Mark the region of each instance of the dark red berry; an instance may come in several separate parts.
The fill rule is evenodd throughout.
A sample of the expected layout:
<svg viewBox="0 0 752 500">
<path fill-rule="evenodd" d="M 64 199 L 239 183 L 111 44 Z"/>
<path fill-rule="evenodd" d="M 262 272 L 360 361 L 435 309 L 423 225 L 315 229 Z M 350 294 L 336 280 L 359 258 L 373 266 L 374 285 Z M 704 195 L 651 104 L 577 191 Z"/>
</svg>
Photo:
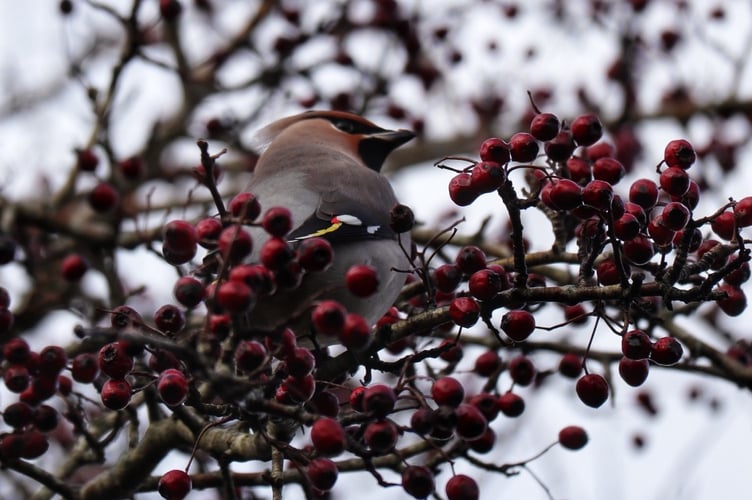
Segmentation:
<svg viewBox="0 0 752 500">
<path fill-rule="evenodd" d="M 498 405 L 499 409 L 505 416 L 514 418 L 520 416 L 524 411 L 525 407 L 525 403 L 523 398 L 516 394 L 511 392 L 506 392 L 498 398 Z"/>
<path fill-rule="evenodd" d="M 349 267 L 345 275 L 345 283 L 349 291 L 358 297 L 367 297 L 373 295 L 377 290 L 379 286 L 379 278 L 375 267 L 365 264 L 360 264 Z"/>
<path fill-rule="evenodd" d="M 511 159 L 517 162 L 525 163 L 534 161 L 536 159 L 539 149 L 538 143 L 532 135 L 524 132 L 520 132 L 513 135 L 510 139 L 509 146 Z"/>
<path fill-rule="evenodd" d="M 187 397 L 189 389 L 188 382 L 185 376 L 180 370 L 174 369 L 167 369 L 160 374 L 157 384 L 157 390 L 162 400 L 169 406 L 176 406 L 182 404 Z"/>
<path fill-rule="evenodd" d="M 689 177 L 686 171 L 678 167 L 670 167 L 662 172 L 659 179 L 661 188 L 665 190 L 670 195 L 676 197 L 681 197 L 688 191 L 690 183 Z"/>
<path fill-rule="evenodd" d="M 450 181 L 448 187 L 451 200 L 458 206 L 467 206 L 473 203 L 481 193 L 476 190 L 472 183 L 471 173 L 461 172 L 453 177 Z"/>
<path fill-rule="evenodd" d="M 282 207 L 272 207 L 266 211 L 262 219 L 262 226 L 266 232 L 275 237 L 283 237 L 292 229 L 292 215 L 289 209 Z"/>
<path fill-rule="evenodd" d="M 455 263 L 461 272 L 467 275 L 470 275 L 477 271 L 486 268 L 486 255 L 479 247 L 470 245 L 462 247 L 455 258 Z"/>
<path fill-rule="evenodd" d="M 103 384 L 101 391 L 101 398 L 104 406 L 112 410 L 121 410 L 125 408 L 130 401 L 131 395 L 131 386 L 126 380 L 120 380 L 110 379 Z"/>
<path fill-rule="evenodd" d="M 559 132 L 560 123 L 558 118 L 554 115 L 550 113 L 540 113 L 535 115 L 530 124 L 530 134 L 536 139 L 540 141 L 548 141 L 556 137 Z"/>
<path fill-rule="evenodd" d="M 308 465 L 306 471 L 312 486 L 321 491 L 327 491 L 331 489 L 336 482 L 338 475 L 338 470 L 336 464 L 326 457 L 319 457 L 312 460 Z"/>
<path fill-rule="evenodd" d="M 228 209 L 233 216 L 249 222 L 254 220 L 261 214 L 261 207 L 256 196 L 248 192 L 242 192 L 235 196 L 228 205 Z"/>
<path fill-rule="evenodd" d="M 331 244 L 325 238 L 307 238 L 302 241 L 298 247 L 298 259 L 301 266 L 306 272 L 313 272 L 324 271 L 331 265 L 334 255 Z"/>
<path fill-rule="evenodd" d="M 690 168 L 696 159 L 696 155 L 692 146 L 688 141 L 681 139 L 677 140 L 674 140 L 668 143 L 664 151 L 664 162 L 670 167 L 679 167 L 685 169 Z"/>
<path fill-rule="evenodd" d="M 433 492 L 435 486 L 433 475 L 427 467 L 421 466 L 406 466 L 402 473 L 402 486 L 406 492 L 415 498 L 420 499 L 425 498 Z"/>
<path fill-rule="evenodd" d="M 456 297 L 450 304 L 449 312 L 452 322 L 462 327 L 471 327 L 477 322 L 480 316 L 480 307 L 474 299 L 470 297 Z"/>
<path fill-rule="evenodd" d="M 110 184 L 105 182 L 101 182 L 95 186 L 89 194 L 88 199 L 90 206 L 97 212 L 103 213 L 111 210 L 119 203 L 120 197 L 118 191 Z"/>
<path fill-rule="evenodd" d="M 203 301 L 206 289 L 203 283 L 194 277 L 189 276 L 185 276 L 178 279 L 173 289 L 174 296 L 182 305 L 188 308 L 194 308 Z"/>
<path fill-rule="evenodd" d="M 513 340 L 519 342 L 526 340 L 531 335 L 535 328 L 535 319 L 532 314 L 524 310 L 512 310 L 504 314 L 501 321 L 501 329 Z"/>
<path fill-rule="evenodd" d="M 471 185 L 472 189 L 479 193 L 487 193 L 495 191 L 502 185 L 506 178 L 504 170 L 501 164 L 495 162 L 483 161 L 474 166 L 471 170 Z"/>
<path fill-rule="evenodd" d="M 608 398 L 609 391 L 607 382 L 601 375 L 591 373 L 580 378 L 576 384 L 576 392 L 581 401 L 588 406 L 595 408 L 600 407 Z"/>
<path fill-rule="evenodd" d="M 452 407 L 458 407 L 464 398 L 464 389 L 458 380 L 452 377 L 447 377 L 438 378 L 433 384 L 431 390 L 431 394 L 437 405 L 444 405 Z"/>
<path fill-rule="evenodd" d="M 590 114 L 587 114 L 576 117 L 572 122 L 570 127 L 574 140 L 578 145 L 589 146 L 598 141 L 601 137 L 603 132 L 603 128 L 597 116 Z"/>
<path fill-rule="evenodd" d="M 679 362 L 683 354 L 683 349 L 680 343 L 673 337 L 664 337 L 659 339 L 653 344 L 650 356 L 651 360 L 660 365 L 669 366 L 673 365 Z"/>
<path fill-rule="evenodd" d="M 627 332 L 623 335 L 621 345 L 622 352 L 624 356 L 630 359 L 637 360 L 647 358 L 650 356 L 652 345 L 651 339 L 649 337 L 644 331 L 636 329 Z"/>
<path fill-rule="evenodd" d="M 560 430 L 559 435 L 559 442 L 564 447 L 571 450 L 577 450 L 582 448 L 588 443 L 588 437 L 586 431 L 582 428 L 578 426 L 567 426 Z"/>
<path fill-rule="evenodd" d="M 311 429 L 311 438 L 313 445 L 318 452 L 323 455 L 332 456 L 337 455 L 343 452 L 345 448 L 345 432 L 340 424 L 336 420 L 326 417 L 316 420 Z"/>
<path fill-rule="evenodd" d="M 102 347 L 99 352 L 98 359 L 99 369 L 105 374 L 113 379 L 123 380 L 131 371 L 134 365 L 134 361 L 133 357 L 129 356 L 125 349 L 125 345 L 120 342 L 112 342 Z"/>
<path fill-rule="evenodd" d="M 520 355 L 511 359 L 508 366 L 510 375 L 513 381 L 520 386 L 527 386 L 535 379 L 536 371 L 534 364 L 527 356 Z"/>
<path fill-rule="evenodd" d="M 646 380 L 649 373 L 649 369 L 650 365 L 648 359 L 630 359 L 624 356 L 620 361 L 618 367 L 619 373 L 623 380 L 629 385 L 633 387 L 640 386 Z"/>
<path fill-rule="evenodd" d="M 175 469 L 167 472 L 161 476 L 158 485 L 158 493 L 164 498 L 170 500 L 180 500 L 186 497 L 192 488 L 192 482 L 189 475 L 185 471 Z"/>
<path fill-rule="evenodd" d="M 80 280 L 89 268 L 89 263 L 84 257 L 78 254 L 71 254 L 64 258 L 61 265 L 61 274 L 66 281 L 72 282 L 76 282 Z"/>
<path fill-rule="evenodd" d="M 332 300 L 323 300 L 313 310 L 311 314 L 312 323 L 317 333 L 329 336 L 336 336 L 340 334 L 344 328 L 347 311 L 340 303 Z"/>
</svg>

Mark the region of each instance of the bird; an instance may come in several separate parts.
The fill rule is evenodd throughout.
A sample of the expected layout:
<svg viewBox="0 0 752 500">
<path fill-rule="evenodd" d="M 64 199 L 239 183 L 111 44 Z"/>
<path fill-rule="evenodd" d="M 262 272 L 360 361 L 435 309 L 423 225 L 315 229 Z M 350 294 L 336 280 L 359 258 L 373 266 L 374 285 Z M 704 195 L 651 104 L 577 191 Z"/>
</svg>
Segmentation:
<svg viewBox="0 0 752 500">
<path fill-rule="evenodd" d="M 413 132 L 405 129 L 387 130 L 356 114 L 340 111 L 308 111 L 278 120 L 261 129 L 254 137 L 252 146 L 259 155 L 247 190 L 255 196 L 263 209 L 279 206 L 287 208 L 291 212 L 292 228 L 286 238 L 294 244 L 313 236 L 323 237 L 331 244 L 334 256 L 331 266 L 324 271 L 305 273 L 299 286 L 290 290 L 280 290 L 268 297 L 259 298 L 248 319 L 251 330 L 269 332 L 291 327 L 299 338 L 315 337 L 309 313 L 318 302 L 329 299 L 338 301 L 350 313 L 360 314 L 372 326 L 393 304 L 405 282 L 410 263 L 407 255 L 411 244 L 409 233 L 397 235 L 390 226 L 390 211 L 398 202 L 390 182 L 380 172 L 387 155 L 416 136 Z M 347 291 L 344 273 L 355 264 L 367 264 L 375 268 L 379 282 L 378 291 L 364 299 Z M 260 249 L 270 237 L 260 226 L 246 228 L 251 234 L 254 249 L 247 262 L 258 262 Z M 336 339 L 316 338 L 316 344 L 323 347 L 336 343 Z"/>
</svg>

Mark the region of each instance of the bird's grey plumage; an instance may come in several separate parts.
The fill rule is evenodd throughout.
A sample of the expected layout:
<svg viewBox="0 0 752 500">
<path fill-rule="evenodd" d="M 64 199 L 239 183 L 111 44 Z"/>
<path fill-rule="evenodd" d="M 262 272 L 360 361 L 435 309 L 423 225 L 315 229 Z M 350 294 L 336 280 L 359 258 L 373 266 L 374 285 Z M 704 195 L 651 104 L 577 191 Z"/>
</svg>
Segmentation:
<svg viewBox="0 0 752 500">
<path fill-rule="evenodd" d="M 409 263 L 394 234 L 389 229 L 391 208 L 398 202 L 386 177 L 364 163 L 359 148 L 361 140 L 384 133 L 384 158 L 389 151 L 407 140 L 412 135 L 402 130 L 403 136 L 388 136 L 399 133 L 383 130 L 355 115 L 335 112 L 315 112 L 281 119 L 262 130 L 259 142 L 263 149 L 248 190 L 257 196 L 263 210 L 276 206 L 286 207 L 292 212 L 293 232 L 313 216 L 319 217 L 324 225 L 337 215 L 352 215 L 370 226 L 382 226 L 387 236 L 367 237 L 353 241 L 334 241 L 334 264 L 326 271 L 306 274 L 300 287 L 292 290 L 280 292 L 258 304 L 251 315 L 251 327 L 264 331 L 291 325 L 299 336 L 310 334 L 310 310 L 319 299 L 337 299 L 351 312 L 361 314 L 371 324 L 384 314 L 395 299 L 404 283 L 405 275 L 392 269 L 409 269 Z M 374 295 L 366 298 L 357 298 L 346 289 L 344 274 L 354 264 L 369 264 L 377 270 L 381 286 Z M 255 244 L 250 260 L 258 261 L 259 251 L 269 235 L 260 227 L 248 227 Z M 374 134 L 348 133 L 337 128 L 334 120 L 358 120 L 355 125 L 374 129 Z M 407 250 L 410 246 L 409 235 L 402 235 L 402 244 Z M 327 339 L 316 339 L 326 345 Z"/>
</svg>

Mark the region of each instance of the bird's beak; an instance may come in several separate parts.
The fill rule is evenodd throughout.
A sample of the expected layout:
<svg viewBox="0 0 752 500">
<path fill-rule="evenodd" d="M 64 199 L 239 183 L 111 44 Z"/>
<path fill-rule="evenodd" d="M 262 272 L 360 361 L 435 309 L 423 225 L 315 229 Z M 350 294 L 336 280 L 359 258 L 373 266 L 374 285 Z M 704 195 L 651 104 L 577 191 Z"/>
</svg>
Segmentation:
<svg viewBox="0 0 752 500">
<path fill-rule="evenodd" d="M 373 138 L 388 144 L 391 150 L 395 149 L 414 138 L 416 134 L 409 130 L 401 129 L 399 130 L 386 130 L 369 135 L 370 138 Z"/>
</svg>

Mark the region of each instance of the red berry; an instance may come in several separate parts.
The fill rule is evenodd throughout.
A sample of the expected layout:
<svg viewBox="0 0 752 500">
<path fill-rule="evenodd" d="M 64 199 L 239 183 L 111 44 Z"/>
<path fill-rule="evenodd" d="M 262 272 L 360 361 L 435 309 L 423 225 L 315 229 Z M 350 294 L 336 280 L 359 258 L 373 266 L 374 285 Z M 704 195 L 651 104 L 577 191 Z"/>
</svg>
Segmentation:
<svg viewBox="0 0 752 500">
<path fill-rule="evenodd" d="M 602 180 L 607 182 L 612 185 L 617 184 L 622 177 L 626 174 L 626 170 L 622 164 L 622 163 L 615 159 L 611 158 L 600 158 L 593 163 L 592 170 L 594 179 Z"/>
<path fill-rule="evenodd" d="M 89 149 L 79 150 L 77 153 L 77 165 L 80 170 L 84 171 L 91 172 L 95 171 L 99 163 L 99 159 L 93 151 Z"/>
<path fill-rule="evenodd" d="M 312 323 L 317 333 L 329 336 L 336 336 L 340 334 L 344 328 L 347 311 L 339 302 L 332 300 L 323 300 L 313 310 L 311 314 Z"/>
<path fill-rule="evenodd" d="M 272 236 L 279 237 L 285 236 L 292 229 L 292 215 L 290 210 L 284 207 L 272 207 L 266 211 L 262 219 L 262 226 L 266 232 Z"/>
<path fill-rule="evenodd" d="M 342 427 L 337 421 L 327 417 L 317 419 L 313 425 L 311 431 L 311 439 L 316 451 L 323 455 L 333 456 L 342 453 L 345 448 L 345 432 Z"/>
<path fill-rule="evenodd" d="M 296 347 L 289 354 L 285 356 L 285 363 L 290 374 L 295 377 L 302 377 L 311 373 L 315 365 L 315 360 L 314 356 L 309 349 L 301 347 Z"/>
<path fill-rule="evenodd" d="M 509 363 L 509 372 L 512 379 L 515 383 L 521 386 L 528 386 L 534 380 L 536 373 L 535 367 L 532 361 L 527 357 L 522 354 L 511 359 Z"/>
<path fill-rule="evenodd" d="M 745 197 L 737 202 L 734 206 L 733 211 L 735 218 L 737 224 L 741 227 L 747 227 L 752 225 L 752 197 Z"/>
<path fill-rule="evenodd" d="M 488 423 L 487 419 L 479 409 L 473 405 L 469 404 L 460 404 L 455 411 L 457 420 L 456 429 L 458 436 L 466 440 L 472 440 L 481 437 L 486 431 Z"/>
<path fill-rule="evenodd" d="M 470 173 L 471 177 L 471 188 L 479 193 L 487 193 L 495 191 L 504 183 L 506 177 L 502 165 L 498 163 L 489 161 L 483 161 L 478 163 L 472 168 Z"/>
<path fill-rule="evenodd" d="M 646 380 L 649 373 L 649 367 L 650 365 L 648 359 L 631 359 L 624 357 L 620 360 L 618 368 L 619 373 L 623 380 L 629 385 L 633 387 L 640 386 Z"/>
<path fill-rule="evenodd" d="M 176 406 L 182 404 L 187 397 L 189 389 L 188 382 L 185 376 L 180 370 L 174 369 L 167 369 L 160 374 L 157 385 L 157 389 L 161 399 L 169 406 Z"/>
<path fill-rule="evenodd" d="M 570 378 L 578 378 L 582 372 L 583 366 L 583 360 L 578 354 L 572 353 L 567 353 L 562 356 L 559 363 L 558 370 L 563 376 Z"/>
<path fill-rule="evenodd" d="M 176 306 L 171 304 L 167 304 L 161 307 L 154 313 L 154 319 L 156 327 L 163 332 L 170 334 L 180 333 L 185 326 L 185 316 L 181 310 Z"/>
<path fill-rule="evenodd" d="M 134 361 L 133 357 L 129 356 L 125 349 L 125 345 L 120 342 L 112 342 L 102 347 L 99 352 L 98 359 L 99 370 L 113 379 L 123 380 L 126 375 L 130 373 L 134 365 Z"/>
<path fill-rule="evenodd" d="M 530 124 L 530 132 L 533 137 L 540 141 L 548 141 L 555 138 L 559 132 L 560 123 L 558 118 L 554 115 L 550 113 L 540 113 L 535 115 Z"/>
<path fill-rule="evenodd" d="M 501 329 L 513 340 L 519 342 L 526 340 L 531 335 L 535 328 L 535 319 L 533 315 L 527 311 L 523 310 L 512 310 L 504 314 L 501 321 Z"/>
<path fill-rule="evenodd" d="M 698 184 L 694 181 L 690 180 L 689 185 L 685 194 L 680 197 L 671 196 L 673 201 L 679 201 L 685 205 L 691 210 L 694 210 L 697 206 L 699 202 L 700 194 L 700 189 Z"/>
<path fill-rule="evenodd" d="M 588 437 L 586 431 L 582 428 L 578 426 L 568 426 L 560 430 L 559 435 L 559 442 L 564 447 L 571 450 L 577 450 L 582 448 L 588 443 Z"/>
<path fill-rule="evenodd" d="M 597 116 L 590 114 L 586 114 L 577 117 L 571 123 L 570 127 L 574 139 L 578 145 L 589 146 L 598 141 L 602 137 L 603 128 Z"/>
<path fill-rule="evenodd" d="M 66 365 L 67 361 L 67 355 L 62 347 L 58 346 L 47 346 L 40 351 L 39 356 L 40 365 L 39 366 L 39 373 L 48 376 L 57 376 Z"/>
<path fill-rule="evenodd" d="M 23 447 L 20 454 L 21 458 L 32 459 L 42 456 L 49 449 L 49 443 L 46 436 L 37 430 L 28 430 L 22 434 Z"/>
<path fill-rule="evenodd" d="M 90 383 L 95 380 L 99 373 L 99 367 L 97 354 L 92 353 L 81 353 L 72 359 L 71 373 L 74 380 L 81 383 Z"/>
<path fill-rule="evenodd" d="M 665 223 L 662 214 L 653 218 L 649 223 L 647 229 L 649 235 L 653 240 L 656 245 L 660 246 L 669 245 L 673 240 L 675 236 L 675 231 L 668 227 Z"/>
<path fill-rule="evenodd" d="M 679 362 L 683 354 L 683 349 L 680 343 L 673 337 L 664 337 L 659 339 L 653 344 L 650 357 L 652 361 L 660 365 L 669 366 L 673 365 Z"/>
<path fill-rule="evenodd" d="M 261 214 L 261 207 L 256 196 L 248 192 L 243 192 L 238 194 L 232 199 L 228 205 L 228 209 L 233 217 L 241 218 L 242 221 L 253 221 Z"/>
<path fill-rule="evenodd" d="M 111 184 L 104 182 L 99 182 L 89 194 L 88 199 L 90 206 L 97 212 L 103 213 L 111 210 L 119 203 L 120 197 L 118 192 Z"/>
<path fill-rule="evenodd" d="M 476 301 L 470 297 L 459 297 L 452 300 L 449 310 L 451 320 L 460 327 L 471 327 L 477 322 L 480 316 L 480 307 Z"/>
<path fill-rule="evenodd" d="M 173 289 L 173 294 L 180 304 L 188 308 L 194 308 L 203 301 L 206 290 L 203 283 L 194 277 L 188 276 L 183 276 L 177 280 Z"/>
<path fill-rule="evenodd" d="M 347 287 L 350 292 L 359 297 L 368 297 L 377 291 L 379 284 L 379 278 L 375 267 L 365 264 L 358 264 L 350 267 L 345 275 L 345 282 Z"/>
<path fill-rule="evenodd" d="M 196 254 L 198 243 L 198 235 L 194 226 L 186 221 L 180 220 L 173 220 L 164 225 L 162 232 L 163 242 L 163 252 L 166 258 L 169 256 L 169 262 L 173 264 L 180 264 L 190 261 Z"/>
<path fill-rule="evenodd" d="M 240 342 L 236 348 L 234 357 L 236 367 L 239 371 L 247 373 L 253 372 L 259 368 L 267 360 L 267 351 L 262 343 L 255 341 L 246 340 Z"/>
<path fill-rule="evenodd" d="M 158 485 L 158 493 L 164 498 L 170 500 L 180 500 L 186 497 L 191 490 L 192 484 L 190 477 L 185 471 L 174 469 L 176 470 L 171 470 L 161 476 Z"/>
<path fill-rule="evenodd" d="M 670 167 L 679 167 L 685 169 L 689 169 L 697 157 L 692 146 L 688 141 L 681 139 L 677 140 L 674 140 L 668 143 L 664 151 L 664 162 Z"/>
<path fill-rule="evenodd" d="M 480 157 L 483 162 L 494 162 L 499 164 L 503 164 L 508 162 L 510 158 L 510 147 L 502 140 L 498 138 L 489 138 L 483 142 L 480 148 Z"/>
<path fill-rule="evenodd" d="M 378 418 L 382 418 L 389 414 L 394 408 L 397 398 L 392 388 L 383 384 L 375 384 L 365 389 L 363 397 L 363 409 L 367 412 L 371 413 Z"/>
<path fill-rule="evenodd" d="M 234 281 L 224 281 L 216 290 L 216 296 L 217 304 L 231 314 L 237 314 L 248 310 L 255 304 L 255 296 L 250 288 L 244 282 Z"/>
<path fill-rule="evenodd" d="M 303 240 L 298 247 L 299 262 L 302 268 L 307 272 L 325 271 L 331 265 L 334 255 L 331 244 L 326 239 L 316 237 L 314 238 L 308 238 Z"/>
<path fill-rule="evenodd" d="M 425 498 L 433 492 L 435 487 L 433 475 L 427 467 L 421 466 L 407 466 L 402 473 L 402 486 L 406 492 L 415 498 L 420 499 Z"/>
<path fill-rule="evenodd" d="M 483 392 L 473 396 L 469 399 L 469 403 L 478 409 L 484 416 L 489 423 L 497 417 L 499 411 L 498 404 L 498 398 L 492 394 Z"/>
<path fill-rule="evenodd" d="M 431 433 L 434 427 L 435 415 L 433 411 L 427 408 L 419 408 L 411 415 L 410 426 L 413 431 L 421 435 L 426 435 Z"/>
<path fill-rule="evenodd" d="M 80 280 L 89 268 L 89 263 L 85 258 L 78 254 L 71 254 L 64 258 L 61 265 L 61 272 L 64 279 L 70 282 L 76 282 Z"/>
<path fill-rule="evenodd" d="M 477 246 L 468 245 L 461 248 L 456 257 L 455 258 L 455 263 L 461 272 L 467 275 L 470 275 L 486 267 L 486 254 Z"/>
<path fill-rule="evenodd" d="M 474 371 L 479 375 L 486 377 L 490 376 L 502 367 L 502 361 L 496 351 L 487 351 L 477 357 L 475 362 Z"/>
<path fill-rule="evenodd" d="M 539 150 L 539 146 L 535 138 L 530 134 L 523 132 L 519 132 L 512 136 L 509 143 L 510 153 L 511 159 L 517 162 L 525 163 L 534 161 L 536 158 Z"/>
<path fill-rule="evenodd" d="M 458 206 L 467 206 L 473 203 L 481 193 L 476 190 L 472 183 L 471 173 L 461 172 L 453 177 L 450 181 L 448 187 L 451 200 Z"/>
<path fill-rule="evenodd" d="M 394 423 L 389 420 L 382 420 L 371 423 L 367 425 L 364 434 L 364 442 L 368 445 L 372 452 L 379 455 L 388 453 L 393 449 L 398 439 L 398 430 Z"/>
<path fill-rule="evenodd" d="M 690 185 L 690 180 L 686 171 L 678 167 L 670 167 L 662 172 L 659 179 L 661 188 L 665 190 L 670 196 L 680 197 L 687 193 Z"/>
<path fill-rule="evenodd" d="M 583 185 L 589 182 L 592 178 L 592 169 L 589 161 L 579 157 L 574 156 L 567 159 L 566 164 L 570 179 L 580 185 Z"/>
<path fill-rule="evenodd" d="M 206 218 L 199 221 L 195 226 L 195 228 L 198 240 L 198 244 L 205 248 L 212 249 L 216 247 L 218 239 L 222 231 L 223 227 L 221 221 L 215 218 Z"/>
<path fill-rule="evenodd" d="M 591 373 L 580 378 L 576 384 L 576 392 L 581 401 L 588 406 L 595 408 L 600 407 L 608 398 L 609 389 L 606 380 L 600 375 Z"/>
<path fill-rule="evenodd" d="M 101 398 L 104 406 L 112 410 L 123 410 L 128 404 L 131 397 L 131 386 L 126 380 L 120 380 L 110 379 L 103 384 L 101 391 Z"/>
<path fill-rule="evenodd" d="M 121 160 L 118 164 L 118 169 L 125 179 L 132 180 L 138 180 L 143 174 L 145 166 L 142 157 L 134 156 Z"/>
<path fill-rule="evenodd" d="M 496 440 L 496 435 L 494 431 L 489 427 L 483 435 L 479 438 L 475 440 L 467 441 L 466 442 L 470 449 L 478 453 L 486 453 L 490 452 L 493 448 Z"/>
<path fill-rule="evenodd" d="M 565 162 L 573 153 L 576 147 L 570 131 L 568 130 L 561 130 L 554 138 L 544 143 L 544 150 L 549 159 L 555 162 Z"/>
<path fill-rule="evenodd" d="M 301 377 L 288 376 L 283 382 L 280 388 L 290 400 L 289 402 L 278 398 L 278 400 L 287 404 L 289 403 L 296 404 L 303 403 L 309 400 L 313 397 L 315 390 L 315 379 L 312 374 L 309 374 Z"/>
<path fill-rule="evenodd" d="M 557 179 L 552 182 L 549 194 L 550 204 L 551 208 L 558 210 L 571 210 L 581 205 L 582 201 L 582 190 L 580 186 L 573 181 L 568 179 Z"/>
<path fill-rule="evenodd" d="M 649 179 L 637 179 L 629 188 L 629 201 L 637 204 L 647 211 L 653 208 L 658 200 L 658 187 L 654 182 Z"/>
<path fill-rule="evenodd" d="M 736 234 L 736 218 L 734 213 L 728 211 L 720 214 L 711 221 L 711 229 L 721 238 L 728 241 L 735 239 Z"/>
<path fill-rule="evenodd" d="M 623 246 L 624 256 L 632 263 L 636 265 L 641 265 L 647 263 L 656 252 L 650 239 L 643 235 L 641 233 L 632 239 L 625 242 Z"/>
<path fill-rule="evenodd" d="M 610 210 L 614 195 L 612 186 L 608 182 L 596 179 L 589 182 L 582 190 L 582 200 L 585 205 L 601 210 Z"/>
<path fill-rule="evenodd" d="M 690 211 L 684 204 L 677 202 L 669 202 L 664 207 L 661 214 L 664 226 L 674 231 L 678 231 L 684 228 L 688 222 L 690 217 Z"/>
<path fill-rule="evenodd" d="M 499 409 L 505 416 L 514 418 L 520 416 L 524 411 L 525 407 L 525 403 L 523 398 L 516 394 L 511 392 L 507 392 L 498 398 L 498 405 Z"/>
<path fill-rule="evenodd" d="M 720 309 L 729 316 L 739 316 L 746 308 L 747 302 L 745 293 L 741 289 L 736 286 L 732 286 L 727 284 L 724 284 L 719 287 L 719 291 L 723 291 L 727 294 L 726 298 L 719 299 L 716 301 Z"/>
<path fill-rule="evenodd" d="M 605 142 L 601 142 L 588 147 L 587 147 L 585 152 L 587 158 L 591 161 L 595 161 L 600 158 L 607 157 L 613 157 L 616 155 L 616 151 L 613 145 Z"/>
<path fill-rule="evenodd" d="M 348 313 L 345 317 L 345 322 L 342 330 L 339 335 L 339 340 L 344 346 L 353 351 L 362 351 L 371 343 L 371 328 L 363 316 L 353 313 Z"/>
<path fill-rule="evenodd" d="M 32 423 L 35 411 L 30 405 L 22 401 L 18 401 L 7 406 L 2 413 L 3 419 L 6 424 L 17 429 L 27 426 Z"/>
<path fill-rule="evenodd" d="M 447 483 L 445 487 L 445 492 L 447 496 L 448 500 L 477 500 L 479 497 L 479 487 L 474 479 L 465 475 L 459 474 L 452 477 Z"/>
<path fill-rule="evenodd" d="M 648 358 L 651 352 L 652 343 L 648 335 L 644 331 L 635 329 L 627 332 L 622 336 L 621 349 L 624 356 L 630 359 L 636 360 Z"/>
<path fill-rule="evenodd" d="M 640 224 L 637 218 L 630 213 L 626 213 L 614 222 L 614 233 L 616 237 L 623 241 L 629 240 L 637 236 L 640 230 Z"/>
<path fill-rule="evenodd" d="M 431 394 L 436 404 L 441 406 L 444 405 L 452 407 L 456 407 L 460 405 L 464 398 L 464 388 L 455 378 L 446 376 L 438 379 L 433 384 L 431 390 Z"/>
<path fill-rule="evenodd" d="M 7 341 L 7 342 L 3 347 L 3 358 L 12 364 L 26 364 L 31 352 L 28 343 L 23 338 L 15 337 Z"/>
<path fill-rule="evenodd" d="M 253 248 L 253 242 L 251 236 L 247 231 L 243 230 L 241 226 L 229 226 L 221 232 L 217 241 L 219 250 L 225 260 L 231 263 L 236 263 L 241 261 L 250 254 Z M 268 241 L 276 240 L 274 237 Z"/>
<path fill-rule="evenodd" d="M 321 491 L 327 491 L 331 489 L 336 482 L 338 475 L 338 470 L 336 464 L 328 458 L 323 457 L 319 457 L 312 460 L 307 467 L 307 474 L 312 486 Z"/>
<path fill-rule="evenodd" d="M 453 292 L 460 284 L 462 277 L 462 272 L 456 264 L 443 264 L 434 271 L 433 275 L 436 287 L 440 292 L 447 293 Z"/>
</svg>

